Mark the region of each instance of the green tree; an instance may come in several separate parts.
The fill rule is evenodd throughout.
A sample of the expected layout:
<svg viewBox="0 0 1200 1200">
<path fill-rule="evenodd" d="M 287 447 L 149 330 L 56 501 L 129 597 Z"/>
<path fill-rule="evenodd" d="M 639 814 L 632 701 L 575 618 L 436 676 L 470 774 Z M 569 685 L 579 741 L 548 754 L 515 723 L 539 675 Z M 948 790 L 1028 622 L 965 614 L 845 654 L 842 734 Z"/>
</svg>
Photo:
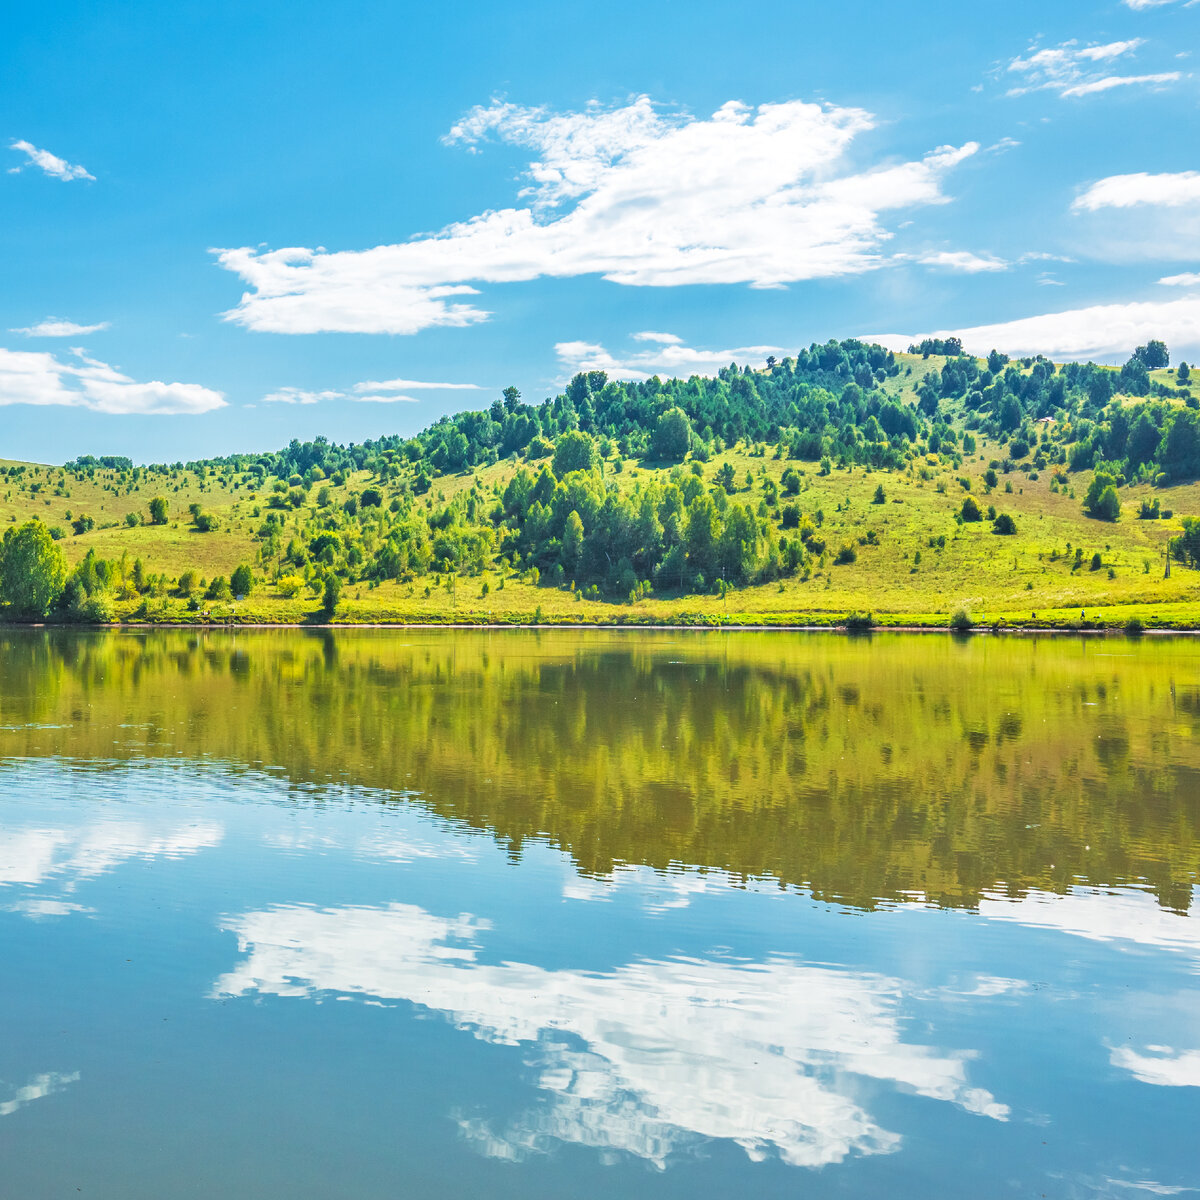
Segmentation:
<svg viewBox="0 0 1200 1200">
<path fill-rule="evenodd" d="M 982 513 L 973 496 L 967 496 L 964 500 L 961 507 L 961 514 L 963 521 L 970 522 L 976 522 L 982 520 Z"/>
<path fill-rule="evenodd" d="M 337 575 L 331 572 L 325 576 L 323 592 L 323 608 L 326 613 L 332 615 L 336 610 L 340 599 L 341 587 L 341 581 Z"/>
<path fill-rule="evenodd" d="M 583 524 L 578 512 L 573 509 L 566 518 L 562 540 L 562 549 L 561 553 L 563 565 L 567 571 L 574 572 L 578 565 L 582 554 L 584 539 L 584 531 Z"/>
<path fill-rule="evenodd" d="M 149 508 L 151 519 L 151 523 L 157 525 L 162 525 L 166 524 L 168 519 L 169 505 L 168 500 L 164 497 L 158 496 L 151 499 L 149 503 Z"/>
<path fill-rule="evenodd" d="M 6 531 L 0 547 L 0 598 L 8 607 L 12 615 L 25 619 L 38 620 L 43 619 L 62 594 L 67 577 L 66 558 L 43 523 L 36 519 Z"/>
<path fill-rule="evenodd" d="M 230 579 L 230 587 L 234 596 L 249 596 L 253 589 L 254 583 L 252 571 L 248 564 L 240 564 L 232 573 Z"/>
<path fill-rule="evenodd" d="M 590 471 L 598 465 L 598 454 L 595 442 L 591 436 L 578 430 L 572 430 L 563 434 L 557 441 L 552 462 L 553 473 L 560 479 L 574 471 Z"/>
<path fill-rule="evenodd" d="M 690 447 L 692 432 L 691 422 L 684 411 L 677 406 L 672 406 L 659 416 L 654 431 L 652 446 L 652 452 L 655 458 L 670 461 L 680 461 L 685 457 Z"/>
<path fill-rule="evenodd" d="M 1084 510 L 1094 518 L 1116 522 L 1120 514 L 1120 502 L 1116 487 L 1117 479 L 1112 475 L 1103 471 L 1097 471 L 1087 491 L 1083 504 Z"/>
</svg>

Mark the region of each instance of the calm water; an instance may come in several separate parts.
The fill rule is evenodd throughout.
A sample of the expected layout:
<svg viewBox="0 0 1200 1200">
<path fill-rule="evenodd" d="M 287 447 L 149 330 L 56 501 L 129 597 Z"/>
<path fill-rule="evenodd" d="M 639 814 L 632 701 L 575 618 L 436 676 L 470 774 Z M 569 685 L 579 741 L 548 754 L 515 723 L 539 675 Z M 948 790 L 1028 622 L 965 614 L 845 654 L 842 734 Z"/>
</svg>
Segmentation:
<svg viewBox="0 0 1200 1200">
<path fill-rule="evenodd" d="M 482 632 L 0 634 L 0 1198 L 100 1198 L 765 1197 L 1138 1197 L 1200 1188 L 1200 645 L 1190 640 L 1018 640 L 697 633 L 486 633 Z"/>
</svg>

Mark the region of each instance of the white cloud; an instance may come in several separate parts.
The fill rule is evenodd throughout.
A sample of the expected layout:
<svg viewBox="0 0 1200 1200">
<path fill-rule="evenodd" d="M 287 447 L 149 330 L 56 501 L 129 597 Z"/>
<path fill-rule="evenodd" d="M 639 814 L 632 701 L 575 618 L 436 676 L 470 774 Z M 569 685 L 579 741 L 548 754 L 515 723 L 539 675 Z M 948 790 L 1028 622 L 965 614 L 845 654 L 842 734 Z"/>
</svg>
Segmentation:
<svg viewBox="0 0 1200 1200">
<path fill-rule="evenodd" d="M 393 379 L 384 381 L 367 381 L 356 384 L 354 390 L 361 392 L 366 391 L 376 392 L 394 390 L 398 391 L 415 390 L 481 390 L 479 385 L 469 383 L 431 382 L 402 379 Z"/>
<path fill-rule="evenodd" d="M 1142 11 L 1171 4 L 1177 2 L 1177 0 L 1122 0 L 1127 7 L 1136 11 Z M 1197 0 L 1186 0 L 1184 7 L 1191 7 Z"/>
<path fill-rule="evenodd" d="M 957 272 L 973 273 L 1003 271 L 1007 270 L 1010 264 L 1005 260 L 989 255 L 978 255 L 969 251 L 941 251 L 928 253 L 921 256 L 916 260 L 924 264 Z"/>
<path fill-rule="evenodd" d="M 997 323 L 911 334 L 871 334 L 864 337 L 895 349 L 906 349 L 909 344 L 925 337 L 960 336 L 969 352 L 986 354 L 992 347 L 1014 355 L 1043 354 L 1051 358 L 1109 360 L 1127 357 L 1136 346 L 1152 338 L 1163 338 L 1173 351 L 1200 346 L 1200 294 L 1170 301 L 1151 301 L 1097 305 Z"/>
<path fill-rule="evenodd" d="M 199 385 L 156 381 L 145 383 L 136 382 L 105 363 L 88 357 L 80 350 L 71 351 L 77 361 L 65 362 L 45 351 L 14 351 L 0 348 L 0 406 L 13 404 L 58 405 L 78 407 L 111 414 L 199 414 L 223 407 L 226 403 L 220 393 Z"/>
<path fill-rule="evenodd" d="M 80 1072 L 75 1072 L 67 1074 L 50 1072 L 37 1075 L 26 1085 L 16 1090 L 10 1099 L 0 1102 L 0 1117 L 11 1115 L 25 1105 L 48 1096 L 77 1081 L 80 1077 Z"/>
<path fill-rule="evenodd" d="M 345 399 L 345 393 L 331 390 L 317 391 L 311 391 L 290 387 L 282 387 L 262 397 L 262 403 L 279 403 L 303 405 L 309 405 L 318 403 L 322 401 Z"/>
<path fill-rule="evenodd" d="M 475 285 L 594 274 L 631 287 L 733 282 L 759 287 L 866 272 L 884 264 L 880 251 L 892 234 L 884 224 L 885 213 L 946 202 L 941 183 L 947 172 L 979 149 L 977 144 L 938 148 L 919 160 L 855 171 L 845 163 L 849 145 L 875 121 L 863 110 L 795 101 L 751 108 L 731 101 L 707 119 L 660 112 L 644 96 L 623 107 L 557 115 L 503 103 L 476 109 L 452 129 L 446 140 L 475 149 L 489 136 L 534 150 L 522 196 L 527 206 L 488 211 L 427 236 L 362 251 L 236 248 L 218 251 L 220 264 L 243 279 L 250 289 L 226 317 L 255 330 L 286 333 L 333 331 L 411 333 L 430 326 L 464 326 L 487 319 L 489 313 L 464 297 L 478 295 Z"/>
<path fill-rule="evenodd" d="M 1183 76 L 1177 71 L 1142 74 L 1113 74 L 1106 65 L 1134 53 L 1145 43 L 1142 38 L 1081 46 L 1074 39 L 1053 47 L 1030 46 L 1024 57 L 1018 56 L 1006 64 L 1005 75 L 1018 77 L 1021 81 L 1009 87 L 1007 95 L 1016 96 L 1039 90 L 1055 91 L 1063 98 L 1087 96 L 1124 86 L 1161 84 L 1178 81 Z"/>
<path fill-rule="evenodd" d="M 1177 207 L 1200 204 L 1200 171 L 1155 174 L 1135 173 L 1106 177 L 1093 184 L 1077 197 L 1071 207 L 1076 211 L 1094 211 L 1104 208 L 1127 208 L 1137 205 L 1150 205 L 1166 207 Z"/>
<path fill-rule="evenodd" d="M 464 1133 L 485 1153 L 514 1159 L 564 1142 L 632 1153 L 662 1167 L 671 1154 L 704 1138 L 734 1141 L 755 1161 L 773 1153 L 789 1164 L 816 1167 L 857 1154 L 889 1153 L 900 1145 L 900 1136 L 879 1126 L 862 1106 L 865 1080 L 884 1083 L 997 1120 L 1008 1119 L 1008 1108 L 966 1078 L 970 1051 L 947 1052 L 905 1041 L 899 980 L 777 958 L 759 962 L 684 959 L 634 962 L 608 971 L 550 970 L 518 961 L 480 962 L 477 947 L 489 924 L 467 914 L 445 919 L 408 904 L 381 908 L 314 909 L 284 905 L 226 920 L 245 958 L 214 984 L 213 996 L 271 995 L 315 998 L 328 993 L 418 1004 L 486 1043 L 523 1046 L 537 1072 L 542 1102 L 499 1132 L 477 1119 L 459 1119 Z"/>
<path fill-rule="evenodd" d="M 393 394 L 354 395 L 348 398 L 359 403 L 421 403 L 418 398 L 397 393 Z"/>
<path fill-rule="evenodd" d="M 110 322 L 102 322 L 90 325 L 82 325 L 59 318 L 49 317 L 43 321 L 30 327 L 10 329 L 10 332 L 30 337 L 52 338 L 82 336 L 110 328 Z"/>
<path fill-rule="evenodd" d="M 1112 1048 L 1110 1059 L 1112 1065 L 1131 1072 L 1139 1081 L 1153 1085 L 1179 1087 L 1200 1087 L 1200 1050 L 1174 1051 L 1164 1047 L 1148 1047 L 1149 1053 L 1139 1053 L 1128 1047 Z"/>
<path fill-rule="evenodd" d="M 1077 889 L 1066 895 L 1032 892 L 1018 900 L 988 896 L 980 901 L 979 913 L 988 919 L 1012 922 L 1031 927 L 1054 929 L 1093 941 L 1127 943 L 1167 950 L 1186 955 L 1200 969 L 1200 922 L 1163 909 L 1152 894 L 1138 891 L 1124 891 L 1116 894 Z"/>
<path fill-rule="evenodd" d="M 1185 287 L 1200 286 L 1200 272 L 1191 272 L 1165 276 L 1158 280 L 1159 285 Z"/>
<path fill-rule="evenodd" d="M 689 347 L 673 335 L 655 335 L 659 343 L 650 348 L 618 356 L 610 353 L 603 345 L 582 341 L 561 342 L 554 346 L 563 370 L 570 374 L 588 370 L 605 370 L 613 379 L 640 380 L 656 375 L 685 378 L 695 375 L 710 375 L 734 361 L 741 365 L 763 363 L 768 356 L 782 358 L 793 352 L 782 347 L 767 345 L 747 346 L 718 350 L 701 350 Z"/>
<path fill-rule="evenodd" d="M 10 169 L 9 173 L 17 173 L 31 165 L 38 167 L 46 174 L 64 181 L 83 179 L 94 181 L 94 177 L 83 166 L 70 164 L 65 160 L 24 140 L 15 140 L 10 145 L 10 149 L 24 153 L 28 161 L 20 166 Z"/>
<path fill-rule="evenodd" d="M 633 340 L 659 343 L 665 345 L 682 345 L 683 339 L 676 335 L 668 333 L 651 331 L 642 331 L 631 335 Z"/>
<path fill-rule="evenodd" d="M 8 888 L 17 889 L 15 901 L 5 907 L 35 919 L 91 911 L 68 898 L 81 883 L 111 871 L 129 860 L 179 859 L 220 844 L 225 828 L 215 821 L 201 821 L 181 826 L 149 820 L 108 819 L 89 826 L 44 825 L 0 828 L 0 895 Z"/>
</svg>

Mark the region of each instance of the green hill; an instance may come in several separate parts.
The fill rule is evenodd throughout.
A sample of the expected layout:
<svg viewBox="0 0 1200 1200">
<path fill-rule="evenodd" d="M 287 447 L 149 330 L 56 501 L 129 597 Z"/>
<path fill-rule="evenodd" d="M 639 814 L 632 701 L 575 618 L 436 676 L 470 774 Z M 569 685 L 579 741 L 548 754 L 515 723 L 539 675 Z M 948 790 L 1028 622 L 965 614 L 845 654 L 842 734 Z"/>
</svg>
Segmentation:
<svg viewBox="0 0 1200 1200">
<path fill-rule="evenodd" d="M 732 365 L 711 378 L 621 383 L 596 371 L 576 376 L 563 394 L 532 407 L 510 388 L 486 410 L 443 418 L 414 438 L 387 437 L 359 445 L 294 442 L 279 453 L 150 466 L 84 458 L 62 467 L 0 463 L 0 510 L 9 548 L 29 520 L 44 522 L 68 567 L 53 577 L 45 608 L 50 620 L 671 623 L 831 624 L 867 612 L 877 624 L 945 624 L 961 608 L 977 623 L 1200 626 L 1200 483 L 1200 386 L 1185 366 L 1170 368 L 1161 342 L 1139 348 L 1123 368 L 964 356 L 955 341 L 926 343 L 906 355 L 850 340 L 816 346 L 760 370 Z M 10 619 L 40 615 L 17 594 L 30 569 L 21 552 L 6 549 L 0 571 Z"/>
</svg>

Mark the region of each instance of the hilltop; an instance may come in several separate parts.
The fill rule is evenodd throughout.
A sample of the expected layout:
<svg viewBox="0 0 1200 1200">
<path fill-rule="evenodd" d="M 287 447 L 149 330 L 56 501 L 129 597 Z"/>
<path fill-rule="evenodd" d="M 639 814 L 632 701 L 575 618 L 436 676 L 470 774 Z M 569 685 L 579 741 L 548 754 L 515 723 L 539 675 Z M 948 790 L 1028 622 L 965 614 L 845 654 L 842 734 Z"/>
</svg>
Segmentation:
<svg viewBox="0 0 1200 1200">
<path fill-rule="evenodd" d="M 597 371 L 577 375 L 562 394 L 533 407 L 510 387 L 486 409 L 443 418 L 418 435 L 344 446 L 321 439 L 267 454 L 143 466 L 121 459 L 83 458 L 61 466 L 0 463 L 0 515 L 9 539 L 30 520 L 42 521 L 66 564 L 46 595 L 50 620 L 302 622 L 837 623 L 857 612 L 880 624 L 944 625 L 957 609 L 962 621 L 1032 625 L 1200 625 L 1200 483 L 1200 381 L 1152 341 L 1120 368 L 965 355 L 952 338 L 898 353 L 853 340 L 816 345 L 761 369 L 732 365 L 711 378 L 620 383 Z"/>
</svg>

